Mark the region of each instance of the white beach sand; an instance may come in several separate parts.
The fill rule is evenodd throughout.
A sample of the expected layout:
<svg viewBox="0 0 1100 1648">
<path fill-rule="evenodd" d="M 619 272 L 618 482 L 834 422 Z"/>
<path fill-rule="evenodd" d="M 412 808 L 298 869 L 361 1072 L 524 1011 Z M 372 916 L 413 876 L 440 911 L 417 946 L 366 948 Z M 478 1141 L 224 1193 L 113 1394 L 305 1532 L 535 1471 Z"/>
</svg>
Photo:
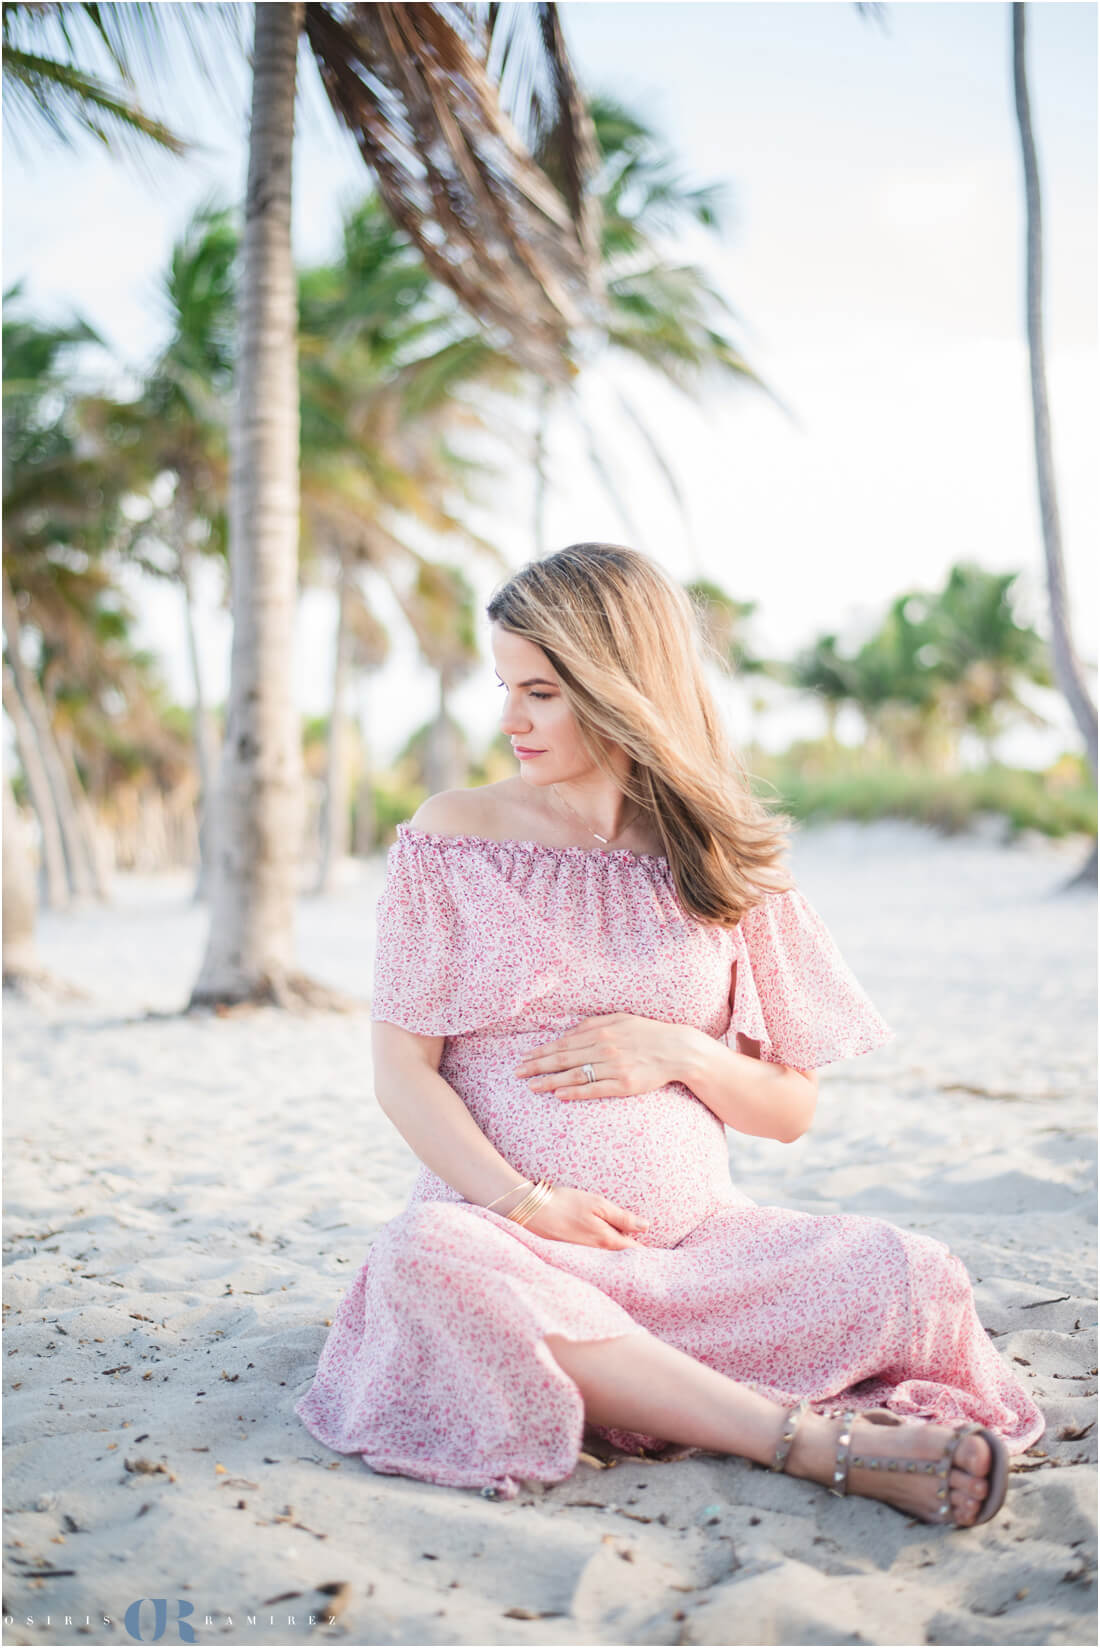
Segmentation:
<svg viewBox="0 0 1100 1648">
<path fill-rule="evenodd" d="M 1083 848 L 1005 848 L 886 823 L 807 830 L 794 842 L 794 872 L 898 1038 L 873 1054 L 827 1068 L 813 1130 L 792 1146 L 730 1135 L 735 1174 L 753 1198 L 809 1211 L 866 1211 L 942 1237 L 968 1264 L 982 1320 L 1044 1408 L 1049 1430 L 1029 1456 L 1015 1458 L 1006 1509 L 989 1527 L 954 1533 L 714 1454 L 673 1463 L 618 1461 L 506 1502 L 375 1473 L 316 1444 L 291 1411 L 310 1379 L 334 1309 L 380 1224 L 402 1208 L 417 1162 L 371 1100 L 368 1016 L 142 1018 L 183 1004 L 204 950 L 207 912 L 189 904 L 190 877 L 116 879 L 116 907 L 39 920 L 44 963 L 91 993 L 86 1001 L 5 1001 L 5 1610 L 7 1643 L 131 1642 L 123 1616 L 135 1598 L 168 1598 L 167 1643 L 177 1641 L 176 1598 L 191 1602 L 198 1642 L 297 1643 L 310 1635 L 353 1643 L 1052 1644 L 1095 1642 L 1096 1320 L 1094 1277 L 1095 897 L 1054 894 Z M 305 970 L 365 998 L 381 857 L 353 866 L 339 894 L 299 904 L 299 959 Z M 343 1611 L 337 1626 L 308 1626 L 335 1598 Z"/>
</svg>

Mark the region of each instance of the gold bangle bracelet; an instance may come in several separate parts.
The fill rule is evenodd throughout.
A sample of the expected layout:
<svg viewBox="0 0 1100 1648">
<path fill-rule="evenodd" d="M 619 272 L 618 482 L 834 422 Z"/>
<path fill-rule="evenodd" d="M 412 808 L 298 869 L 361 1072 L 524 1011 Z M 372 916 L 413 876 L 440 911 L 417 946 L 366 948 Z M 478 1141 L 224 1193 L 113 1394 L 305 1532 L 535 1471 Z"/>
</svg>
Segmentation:
<svg viewBox="0 0 1100 1648">
<path fill-rule="evenodd" d="M 544 1180 L 539 1180 L 538 1184 L 524 1196 L 523 1201 L 519 1201 L 508 1216 L 512 1220 L 517 1224 L 525 1224 L 533 1214 L 544 1202 L 549 1194 L 548 1182 Z"/>
<path fill-rule="evenodd" d="M 486 1211 L 494 1207 L 507 1196 L 512 1194 L 517 1190 L 532 1185 L 532 1181 L 525 1180 L 520 1182 L 517 1186 L 511 1187 L 509 1191 L 503 1193 L 488 1204 L 485 1204 Z"/>
<path fill-rule="evenodd" d="M 534 1210 L 538 1193 L 538 1186 L 533 1186 L 505 1216 L 515 1222 L 523 1223 L 526 1215 Z"/>
<path fill-rule="evenodd" d="M 526 1224 L 534 1214 L 549 1198 L 555 1187 L 552 1181 L 543 1178 L 508 1217 L 519 1224 Z"/>
<path fill-rule="evenodd" d="M 513 1221 L 525 1227 L 547 1198 L 547 1194 L 534 1199 L 523 1207 L 516 1213 L 509 1216 Z"/>
</svg>

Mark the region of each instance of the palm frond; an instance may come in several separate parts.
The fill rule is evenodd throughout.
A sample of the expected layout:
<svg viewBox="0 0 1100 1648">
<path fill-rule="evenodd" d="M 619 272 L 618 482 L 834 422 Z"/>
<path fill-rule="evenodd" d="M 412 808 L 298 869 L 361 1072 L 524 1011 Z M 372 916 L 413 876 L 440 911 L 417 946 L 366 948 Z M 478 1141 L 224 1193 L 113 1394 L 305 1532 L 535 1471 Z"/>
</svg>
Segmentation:
<svg viewBox="0 0 1100 1648">
<path fill-rule="evenodd" d="M 66 147 L 75 148 L 74 136 L 66 121 L 110 147 L 112 139 L 132 139 L 137 135 L 180 157 L 192 147 L 163 124 L 146 115 L 133 101 L 127 100 L 101 82 L 70 65 L 4 45 L 5 105 L 10 118 L 15 111 L 27 126 L 36 118 Z M 18 148 L 18 130 L 13 127 L 12 136 Z"/>
<path fill-rule="evenodd" d="M 499 4 L 478 4 L 475 0 L 462 8 L 482 32 L 484 61 L 491 80 L 496 84 L 500 102 L 523 142 L 567 202 L 589 263 L 596 268 L 599 255 L 599 208 L 592 182 L 599 165 L 599 148 L 589 106 L 577 85 L 563 31 L 559 7 L 552 3 L 513 5 L 505 13 Z"/>
<path fill-rule="evenodd" d="M 308 4 L 305 9 L 305 28 L 328 98 L 371 168 L 391 217 L 416 245 L 429 268 L 489 330 L 496 343 L 541 376 L 568 377 L 563 348 L 571 332 L 594 320 L 602 298 L 598 263 L 564 199 L 534 163 L 501 106 L 483 59 L 484 37 L 462 8 L 431 4 Z"/>
<path fill-rule="evenodd" d="M 187 139 L 145 111 L 136 91 L 135 61 L 153 86 L 162 76 L 169 93 L 178 79 L 180 46 L 191 53 L 205 82 L 216 89 L 224 85 L 224 45 L 230 45 L 243 64 L 242 7 L 231 4 L 150 4 L 135 0 L 122 4 L 21 3 L 13 0 L 3 6 L 3 67 L 6 124 L 17 150 L 23 135 L 45 132 L 70 149 L 77 134 L 88 134 L 141 160 L 150 145 L 180 158 L 206 146 Z M 122 82 L 112 86 L 96 69 L 97 56 Z M 213 70 L 204 49 L 213 49 Z"/>
</svg>

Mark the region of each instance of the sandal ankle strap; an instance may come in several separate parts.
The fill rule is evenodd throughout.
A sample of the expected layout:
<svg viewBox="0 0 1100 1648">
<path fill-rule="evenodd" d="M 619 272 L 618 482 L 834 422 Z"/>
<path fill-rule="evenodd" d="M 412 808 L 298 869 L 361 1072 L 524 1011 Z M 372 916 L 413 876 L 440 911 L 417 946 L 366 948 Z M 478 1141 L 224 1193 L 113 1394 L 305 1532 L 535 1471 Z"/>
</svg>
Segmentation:
<svg viewBox="0 0 1100 1648">
<path fill-rule="evenodd" d="M 768 1468 L 775 1472 L 783 1472 L 799 1424 L 803 1416 L 810 1406 L 810 1399 L 806 1397 L 787 1413 L 780 1439 L 776 1447 L 773 1460 Z"/>
</svg>

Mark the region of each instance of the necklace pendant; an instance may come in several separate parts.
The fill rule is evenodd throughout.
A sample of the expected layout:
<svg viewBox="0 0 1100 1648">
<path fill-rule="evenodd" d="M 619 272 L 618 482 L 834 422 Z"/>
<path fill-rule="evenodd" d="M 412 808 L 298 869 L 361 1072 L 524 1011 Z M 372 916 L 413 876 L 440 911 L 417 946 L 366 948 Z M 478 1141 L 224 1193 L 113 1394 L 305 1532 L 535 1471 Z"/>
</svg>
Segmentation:
<svg viewBox="0 0 1100 1648">
<path fill-rule="evenodd" d="M 592 833 L 595 837 L 606 845 L 609 838 L 604 837 L 597 832 L 592 831 Z"/>
</svg>

